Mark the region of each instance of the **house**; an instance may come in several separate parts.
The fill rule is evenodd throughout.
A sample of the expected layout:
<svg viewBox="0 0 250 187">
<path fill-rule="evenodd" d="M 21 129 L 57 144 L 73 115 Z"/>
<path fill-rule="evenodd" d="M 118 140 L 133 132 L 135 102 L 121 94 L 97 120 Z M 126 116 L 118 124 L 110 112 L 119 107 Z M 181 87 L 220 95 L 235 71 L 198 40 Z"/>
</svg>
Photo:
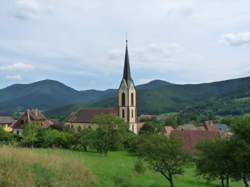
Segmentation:
<svg viewBox="0 0 250 187">
<path fill-rule="evenodd" d="M 1 117 L 0 115 L 0 127 L 2 128 L 7 132 L 12 132 L 13 128 L 12 130 L 12 126 L 15 121 L 12 117 L 7 116 L 3 116 Z"/>
<path fill-rule="evenodd" d="M 105 114 L 109 114 L 118 115 L 118 110 L 115 108 L 82 108 L 76 112 L 71 113 L 65 120 L 65 127 L 77 129 L 81 130 L 89 127 L 93 128 L 97 128 L 96 127 L 93 123 L 92 125 L 92 121 L 96 115 Z"/>
<path fill-rule="evenodd" d="M 175 129 L 173 127 L 169 126 L 165 126 L 164 128 L 163 126 L 162 132 L 164 135 L 169 136 L 171 135 L 171 132 Z"/>
<path fill-rule="evenodd" d="M 203 125 L 205 129 L 205 130 L 210 131 L 219 132 L 220 130 L 215 127 L 213 121 L 205 121 Z"/>
<path fill-rule="evenodd" d="M 156 116 L 156 120 L 159 121 L 165 121 L 166 120 L 175 118 L 175 116 L 170 116 L 158 115 L 160 116 Z"/>
<path fill-rule="evenodd" d="M 174 130 L 171 132 L 171 136 L 177 137 L 180 138 L 183 144 L 183 149 L 188 152 L 195 152 L 197 151 L 195 147 L 197 144 L 198 143 L 207 139 L 212 139 L 221 137 L 219 136 L 221 135 L 217 132 L 212 131 L 196 130 Z"/>
<path fill-rule="evenodd" d="M 197 130 L 197 127 L 195 125 L 191 124 L 183 124 L 185 125 L 181 125 L 177 126 L 176 130 Z"/>
<path fill-rule="evenodd" d="M 155 116 L 147 114 L 146 114 L 142 114 L 138 117 L 139 121 L 144 120 L 150 120 Z"/>
<path fill-rule="evenodd" d="M 214 123 L 214 125 L 213 123 L 214 127 L 223 132 L 229 132 L 230 131 L 230 127 L 229 129 L 228 125 L 219 123 Z"/>
<path fill-rule="evenodd" d="M 13 133 L 16 134 L 22 135 L 23 134 L 23 130 L 29 123 L 34 121 L 35 122 L 39 124 L 44 128 L 49 128 L 52 124 L 53 126 L 53 121 L 47 119 L 41 111 L 37 109 L 28 109 L 13 125 Z"/>
</svg>

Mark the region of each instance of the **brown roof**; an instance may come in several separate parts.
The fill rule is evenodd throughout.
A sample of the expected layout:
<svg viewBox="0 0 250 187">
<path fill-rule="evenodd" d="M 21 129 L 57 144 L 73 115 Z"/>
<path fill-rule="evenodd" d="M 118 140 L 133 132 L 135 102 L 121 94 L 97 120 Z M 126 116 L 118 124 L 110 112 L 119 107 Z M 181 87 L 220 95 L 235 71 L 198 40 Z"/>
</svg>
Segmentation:
<svg viewBox="0 0 250 187">
<path fill-rule="evenodd" d="M 47 120 L 47 119 L 40 110 L 36 109 L 32 109 L 32 110 L 29 109 L 14 123 L 13 128 L 16 129 L 20 129 L 25 128 L 26 125 L 31 121 L 35 121 L 42 125 L 43 127 L 47 128 L 54 123 L 50 120 Z"/>
<path fill-rule="evenodd" d="M 194 126 L 196 125 L 190 124 L 186 124 L 182 125 L 177 126 L 177 128 L 175 129 L 180 130 L 196 130 L 198 129 Z"/>
<path fill-rule="evenodd" d="M 0 115 L 0 124 L 12 124 L 15 120 L 11 117 L 7 116 L 3 116 L 1 117 Z"/>
<path fill-rule="evenodd" d="M 104 114 L 112 114 L 117 115 L 118 113 L 117 109 L 115 108 L 82 108 L 76 112 L 72 113 L 67 117 L 65 121 L 67 122 L 74 123 L 91 123 L 93 118 L 97 115 Z"/>
<path fill-rule="evenodd" d="M 213 122 L 211 121 L 206 121 L 204 124 L 204 126 L 205 130 L 210 131 L 219 132 L 219 130 L 215 127 L 214 126 Z"/>
<path fill-rule="evenodd" d="M 180 138 L 182 141 L 184 150 L 190 152 L 196 152 L 196 151 L 195 147 L 198 142 L 203 141 L 207 139 L 218 138 L 220 133 L 212 131 L 196 130 L 182 130 L 184 131 L 178 130 L 174 130 L 171 132 L 171 136 L 175 136 Z"/>
</svg>

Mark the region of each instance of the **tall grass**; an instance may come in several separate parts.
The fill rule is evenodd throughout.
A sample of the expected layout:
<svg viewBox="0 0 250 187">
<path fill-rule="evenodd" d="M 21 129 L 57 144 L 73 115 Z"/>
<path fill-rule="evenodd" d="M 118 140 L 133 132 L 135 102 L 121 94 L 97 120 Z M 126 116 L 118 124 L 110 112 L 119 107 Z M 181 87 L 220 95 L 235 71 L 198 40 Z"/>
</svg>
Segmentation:
<svg viewBox="0 0 250 187">
<path fill-rule="evenodd" d="M 83 163 L 78 160 L 75 160 L 57 155 L 40 154 L 32 150 L 26 149 L 20 149 L 7 147 L 3 146 L 5 147 L 0 147 L 0 186 L 13 187 L 78 187 L 98 186 L 97 180 L 83 164 Z"/>
</svg>

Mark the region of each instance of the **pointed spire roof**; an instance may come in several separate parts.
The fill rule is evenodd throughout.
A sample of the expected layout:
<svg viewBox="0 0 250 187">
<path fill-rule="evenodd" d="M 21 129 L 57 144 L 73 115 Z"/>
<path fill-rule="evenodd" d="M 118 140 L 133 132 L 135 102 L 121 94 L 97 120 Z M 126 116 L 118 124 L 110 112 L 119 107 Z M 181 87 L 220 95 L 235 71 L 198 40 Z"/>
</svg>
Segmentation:
<svg viewBox="0 0 250 187">
<path fill-rule="evenodd" d="M 129 84 L 132 80 L 130 69 L 129 57 L 128 50 L 128 42 L 126 39 L 126 45 L 125 58 L 124 67 L 123 78 L 126 82 L 128 86 Z"/>
</svg>

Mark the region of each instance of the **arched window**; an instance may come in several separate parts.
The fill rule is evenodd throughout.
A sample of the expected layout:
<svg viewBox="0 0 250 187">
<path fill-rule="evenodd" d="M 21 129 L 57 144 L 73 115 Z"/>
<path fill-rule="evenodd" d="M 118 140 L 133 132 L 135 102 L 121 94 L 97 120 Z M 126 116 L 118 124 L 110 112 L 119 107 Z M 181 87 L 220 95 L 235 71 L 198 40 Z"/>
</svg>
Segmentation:
<svg viewBox="0 0 250 187">
<path fill-rule="evenodd" d="M 122 93 L 122 106 L 125 106 L 125 93 Z"/>
<path fill-rule="evenodd" d="M 134 112 L 135 111 L 131 110 L 131 115 L 133 119 L 134 116 Z"/>
<path fill-rule="evenodd" d="M 122 110 L 122 117 L 125 118 L 125 110 Z"/>
<path fill-rule="evenodd" d="M 134 95 L 135 94 L 131 93 L 131 105 L 134 106 Z"/>
</svg>

